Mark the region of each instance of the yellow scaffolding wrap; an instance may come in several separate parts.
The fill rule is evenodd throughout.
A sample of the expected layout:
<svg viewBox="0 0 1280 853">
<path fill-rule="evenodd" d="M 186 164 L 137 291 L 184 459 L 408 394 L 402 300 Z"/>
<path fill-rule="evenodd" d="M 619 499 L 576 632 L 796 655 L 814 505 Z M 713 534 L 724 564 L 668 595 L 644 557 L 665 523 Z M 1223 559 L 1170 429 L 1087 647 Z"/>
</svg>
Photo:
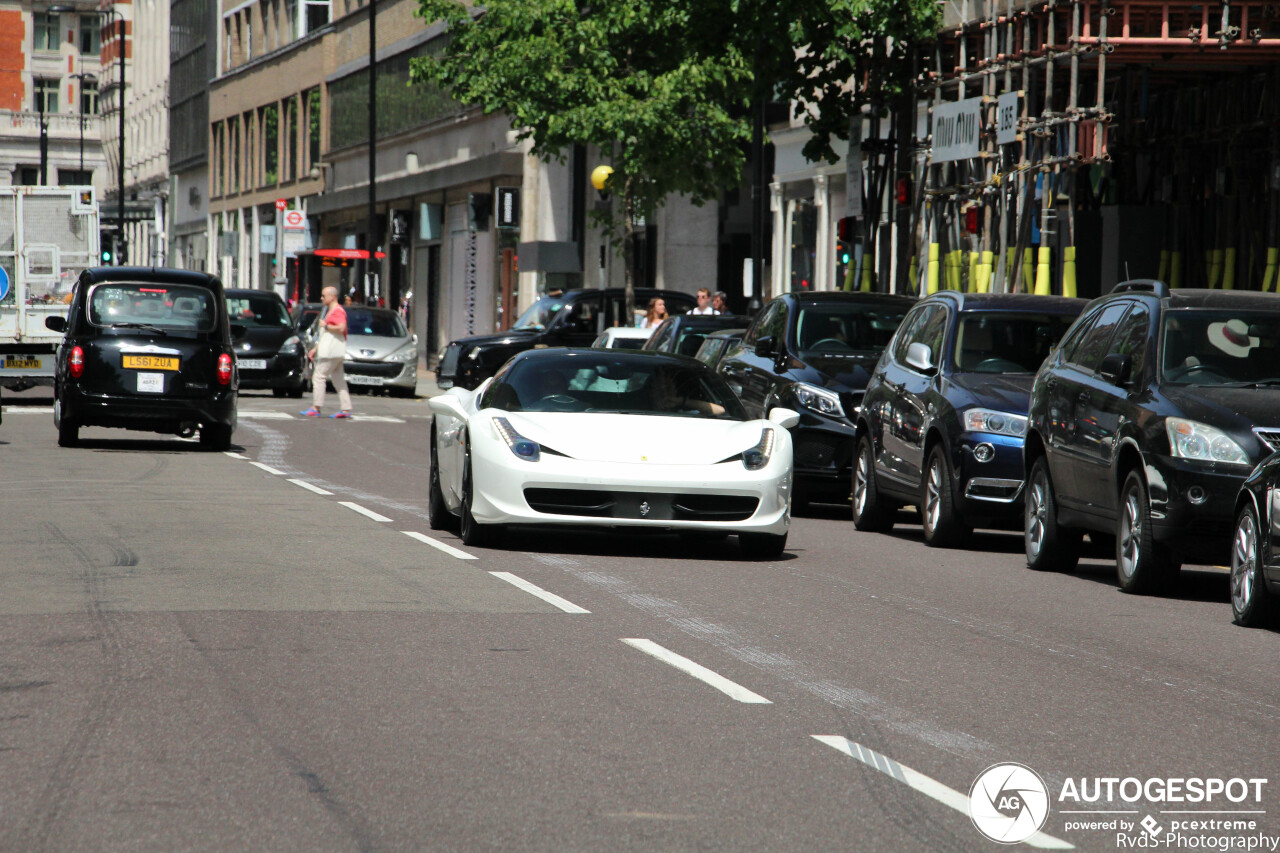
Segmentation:
<svg viewBox="0 0 1280 853">
<path fill-rule="evenodd" d="M 1039 295 L 1052 295 L 1050 270 L 1051 248 L 1043 245 L 1038 251 L 1038 261 L 1036 271 L 1034 294 Z"/>
<path fill-rule="evenodd" d="M 862 273 L 861 290 L 864 292 L 869 292 L 872 290 L 873 276 L 868 257 L 864 256 Z"/>
<path fill-rule="evenodd" d="M 908 280 L 910 283 L 913 292 L 918 288 L 918 266 L 917 257 L 913 254 L 909 260 Z"/>
<path fill-rule="evenodd" d="M 991 251 L 982 251 L 977 269 L 977 292 L 982 293 L 986 293 L 990 292 L 991 280 L 993 265 L 994 253 Z"/>
<path fill-rule="evenodd" d="M 929 295 L 938 292 L 939 288 L 939 258 L 940 246 L 936 243 L 931 243 L 928 247 L 928 256 L 926 272 L 926 290 Z"/>
<path fill-rule="evenodd" d="M 1169 268 L 1170 262 L 1170 250 L 1161 250 L 1160 255 L 1159 267 L 1157 275 L 1157 279 L 1161 281 L 1168 281 Z"/>
<path fill-rule="evenodd" d="M 1176 250 L 1171 253 L 1169 278 L 1168 282 L 1172 288 L 1176 289 L 1182 287 L 1182 253 Z"/>
<path fill-rule="evenodd" d="M 1208 287 L 1211 289 L 1217 288 L 1222 267 L 1222 250 L 1218 249 L 1212 249 L 1206 252 L 1206 272 Z"/>
<path fill-rule="evenodd" d="M 1222 277 L 1222 289 L 1234 289 L 1236 250 L 1235 248 L 1228 248 L 1224 251 Z"/>
<path fill-rule="evenodd" d="M 1063 270 L 1062 295 L 1068 297 L 1077 297 L 1076 267 L 1076 247 L 1072 246 L 1064 247 Z"/>
<path fill-rule="evenodd" d="M 983 292 L 979 289 L 978 280 L 978 271 L 980 255 L 978 251 L 972 251 L 968 253 L 969 258 L 967 290 L 970 292 Z"/>
<path fill-rule="evenodd" d="M 1028 293 L 1033 292 L 1034 284 L 1034 250 L 1029 247 L 1024 249 L 1022 265 L 1022 272 L 1023 292 Z"/>
<path fill-rule="evenodd" d="M 1263 279 L 1263 291 L 1270 292 L 1276 283 L 1276 278 L 1277 268 L 1280 263 L 1280 249 L 1273 247 L 1266 250 L 1266 264 Z"/>
</svg>

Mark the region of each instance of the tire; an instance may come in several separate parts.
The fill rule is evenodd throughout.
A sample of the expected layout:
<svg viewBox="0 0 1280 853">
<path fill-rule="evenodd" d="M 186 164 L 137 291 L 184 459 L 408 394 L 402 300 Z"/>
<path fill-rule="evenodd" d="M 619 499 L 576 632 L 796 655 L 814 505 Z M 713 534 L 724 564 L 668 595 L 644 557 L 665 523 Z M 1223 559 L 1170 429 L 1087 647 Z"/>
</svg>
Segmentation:
<svg viewBox="0 0 1280 853">
<path fill-rule="evenodd" d="M 469 435 L 467 438 L 463 474 L 459 534 L 464 544 L 477 547 L 495 544 L 500 536 L 500 528 L 496 525 L 484 525 L 477 522 L 471 512 L 473 497 L 472 467 Z"/>
<path fill-rule="evenodd" d="M 1117 577 L 1121 589 L 1128 593 L 1149 594 L 1164 588 L 1176 571 L 1164 547 L 1154 540 L 1146 482 L 1139 470 L 1132 470 L 1126 476 L 1120 495 L 1119 511 L 1117 517 L 1116 551 Z"/>
<path fill-rule="evenodd" d="M 281 388 L 273 388 L 272 391 L 274 398 L 281 398 L 285 397 L 288 392 L 287 389 Z"/>
<path fill-rule="evenodd" d="M 429 527 L 434 530 L 445 530 L 454 527 L 454 517 L 447 509 L 439 479 L 438 458 L 436 446 L 436 434 L 434 426 L 431 431 L 428 518 Z"/>
<path fill-rule="evenodd" d="M 1051 480 L 1046 457 L 1040 456 L 1033 464 L 1028 478 L 1024 508 L 1024 544 L 1028 568 L 1038 571 L 1071 571 L 1076 567 L 1080 554 L 1082 534 L 1078 529 L 1061 527 L 1057 520 L 1056 497 Z"/>
<path fill-rule="evenodd" d="M 389 396 L 396 398 L 412 398 L 416 397 L 416 389 L 397 386 L 390 386 L 387 390 Z"/>
<path fill-rule="evenodd" d="M 865 435 L 857 441 L 852 480 L 852 517 L 856 530 L 868 532 L 887 532 L 894 526 L 893 515 L 896 509 L 881 497 L 875 480 L 874 459 L 870 438 Z"/>
<path fill-rule="evenodd" d="M 300 386 L 294 389 L 289 389 L 287 393 L 289 398 L 294 399 L 298 399 L 302 398 L 305 389 L 303 385 L 298 385 Z"/>
<path fill-rule="evenodd" d="M 921 485 L 921 517 L 925 543 L 931 547 L 955 547 L 963 544 L 971 532 L 956 508 L 951 472 L 944 445 L 940 442 L 933 446 L 928 456 Z"/>
<path fill-rule="evenodd" d="M 1276 624 L 1277 616 L 1276 598 L 1267 587 L 1263 572 L 1260 528 L 1253 506 L 1247 505 L 1237 518 L 1232 548 L 1230 583 L 1233 622 L 1244 627 L 1270 627 Z"/>
<path fill-rule="evenodd" d="M 58 425 L 58 444 L 62 447 L 74 447 L 79 445 L 79 425 L 70 419 L 62 418 Z"/>
<path fill-rule="evenodd" d="M 200 427 L 199 441 L 202 447 L 217 451 L 227 451 L 231 445 L 232 428 L 228 425 L 220 424 L 207 424 Z"/>
<path fill-rule="evenodd" d="M 755 560 L 775 560 L 784 555 L 788 534 L 742 533 L 738 535 L 740 548 L 747 558 Z"/>
</svg>

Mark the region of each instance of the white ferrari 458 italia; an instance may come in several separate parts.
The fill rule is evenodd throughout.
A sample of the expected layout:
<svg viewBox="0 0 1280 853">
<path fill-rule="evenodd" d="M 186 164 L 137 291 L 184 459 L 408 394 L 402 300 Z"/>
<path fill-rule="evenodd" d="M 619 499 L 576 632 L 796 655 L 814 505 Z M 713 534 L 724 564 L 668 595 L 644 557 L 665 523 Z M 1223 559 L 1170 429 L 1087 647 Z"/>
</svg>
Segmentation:
<svg viewBox="0 0 1280 853">
<path fill-rule="evenodd" d="M 773 408 L 767 420 L 748 420 L 736 396 L 710 368 L 691 359 L 662 353 L 608 349 L 540 349 L 517 354 L 498 374 L 472 391 L 455 388 L 428 401 L 433 412 L 429 512 L 431 527 L 441 530 L 458 522 L 463 542 L 476 545 L 493 538 L 507 525 L 570 525 L 736 534 L 745 555 L 765 559 L 781 556 L 787 540 L 792 480 L 792 444 L 788 429 L 799 420 L 797 412 Z"/>
</svg>

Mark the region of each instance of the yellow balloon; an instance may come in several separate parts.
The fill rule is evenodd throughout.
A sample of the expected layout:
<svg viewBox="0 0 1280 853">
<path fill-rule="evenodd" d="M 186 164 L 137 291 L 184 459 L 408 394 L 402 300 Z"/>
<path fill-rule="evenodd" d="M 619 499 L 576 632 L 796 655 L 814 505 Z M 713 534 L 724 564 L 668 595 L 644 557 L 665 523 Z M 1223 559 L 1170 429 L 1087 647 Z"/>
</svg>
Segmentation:
<svg viewBox="0 0 1280 853">
<path fill-rule="evenodd" d="M 594 188 L 599 191 L 603 191 L 608 181 L 614 170 L 609 165 L 600 165 L 593 170 L 590 177 L 591 183 Z"/>
</svg>

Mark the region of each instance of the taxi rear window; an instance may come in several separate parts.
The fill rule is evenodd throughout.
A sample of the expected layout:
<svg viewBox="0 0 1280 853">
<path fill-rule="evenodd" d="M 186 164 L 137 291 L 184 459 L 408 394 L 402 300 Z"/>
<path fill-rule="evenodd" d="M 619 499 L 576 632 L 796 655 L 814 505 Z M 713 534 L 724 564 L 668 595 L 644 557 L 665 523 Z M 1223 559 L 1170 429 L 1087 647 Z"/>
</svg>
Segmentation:
<svg viewBox="0 0 1280 853">
<path fill-rule="evenodd" d="M 205 332 L 214 330 L 217 317 L 214 294 L 206 289 L 188 285 L 118 282 L 99 284 L 89 295 L 88 318 L 94 325 L 111 327 L 148 326 L 168 330 L 184 330 Z"/>
</svg>

